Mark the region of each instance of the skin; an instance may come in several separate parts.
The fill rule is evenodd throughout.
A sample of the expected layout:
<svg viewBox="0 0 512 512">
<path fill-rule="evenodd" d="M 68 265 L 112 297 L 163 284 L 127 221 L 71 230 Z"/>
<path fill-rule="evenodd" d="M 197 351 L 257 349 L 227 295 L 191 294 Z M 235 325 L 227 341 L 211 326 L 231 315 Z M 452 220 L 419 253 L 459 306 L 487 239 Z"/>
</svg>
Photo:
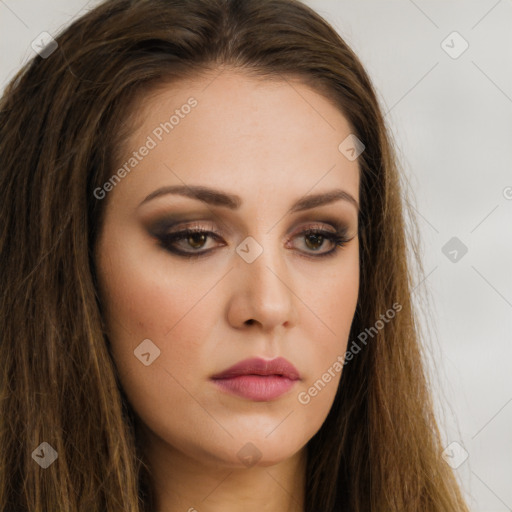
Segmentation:
<svg viewBox="0 0 512 512">
<path fill-rule="evenodd" d="M 261 80 L 230 69 L 219 73 L 160 87 L 140 100 L 135 111 L 134 131 L 122 150 L 121 166 L 157 127 L 192 96 L 199 102 L 107 195 L 106 213 L 95 254 L 104 314 L 113 355 L 124 390 L 142 425 L 146 456 L 153 475 L 158 512 L 199 511 L 303 511 L 306 443 L 319 430 L 333 403 L 340 372 L 304 406 L 297 395 L 308 390 L 345 351 L 358 297 L 359 275 L 358 206 L 344 199 L 297 213 L 288 213 L 292 203 L 304 196 L 341 188 L 359 202 L 359 167 L 338 151 L 338 146 L 352 131 L 347 120 L 331 102 L 299 81 Z M 248 357 L 272 358 L 283 356 L 299 370 L 301 377 L 290 391 L 271 401 L 254 401 L 224 392 L 209 377 Z M 168 252 L 154 235 L 156 222 L 180 215 L 168 232 L 192 226 L 218 230 L 220 238 L 181 240 L 178 244 L 183 251 L 211 251 L 201 258 L 189 259 Z M 241 206 L 235 210 L 171 193 L 140 203 L 161 186 L 183 185 L 206 185 L 241 197 Z M 310 226 L 335 232 L 332 219 L 346 226 L 349 241 L 332 256 L 321 258 L 316 255 L 334 248 L 327 238 L 322 242 L 300 234 Z M 133 353 L 145 338 L 159 348 L 161 354 L 147 367 Z M 235 250 L 250 235 L 264 251 L 251 263 L 246 262 Z M 249 466 L 237 453 L 248 443 L 255 457 Z"/>
</svg>

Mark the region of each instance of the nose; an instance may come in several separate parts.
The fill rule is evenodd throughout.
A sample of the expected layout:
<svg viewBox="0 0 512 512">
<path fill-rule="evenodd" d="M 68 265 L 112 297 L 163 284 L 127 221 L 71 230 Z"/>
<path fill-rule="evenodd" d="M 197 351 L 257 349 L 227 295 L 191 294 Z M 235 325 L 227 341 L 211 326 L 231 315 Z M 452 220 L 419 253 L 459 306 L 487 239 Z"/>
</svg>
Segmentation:
<svg viewBox="0 0 512 512">
<path fill-rule="evenodd" d="M 297 298 L 294 292 L 294 287 L 284 260 L 284 255 L 279 253 L 279 249 L 275 250 L 264 248 L 262 252 L 253 262 L 249 263 L 237 255 L 236 267 L 230 274 L 231 292 L 227 314 L 229 323 L 239 329 L 256 323 L 264 331 L 270 331 L 281 326 L 289 328 L 296 324 L 297 318 L 296 304 Z"/>
</svg>

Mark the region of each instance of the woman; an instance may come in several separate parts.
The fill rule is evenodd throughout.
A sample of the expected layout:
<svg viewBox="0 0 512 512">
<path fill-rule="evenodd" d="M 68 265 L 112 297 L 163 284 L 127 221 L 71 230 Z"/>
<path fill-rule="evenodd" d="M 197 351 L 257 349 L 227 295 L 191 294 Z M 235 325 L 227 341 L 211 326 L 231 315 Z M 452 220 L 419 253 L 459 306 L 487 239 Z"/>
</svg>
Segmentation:
<svg viewBox="0 0 512 512">
<path fill-rule="evenodd" d="M 357 57 L 324 19 L 296 0 L 138 0 L 109 0 L 78 20 L 42 50 L 10 84 L 1 100 L 1 187 L 5 195 L 1 208 L 2 369 L 0 502 L 3 510 L 173 512 L 181 510 L 358 511 L 467 511 L 455 478 L 441 457 L 442 449 L 422 362 L 408 266 L 400 184 L 396 162 L 372 85 Z"/>
</svg>

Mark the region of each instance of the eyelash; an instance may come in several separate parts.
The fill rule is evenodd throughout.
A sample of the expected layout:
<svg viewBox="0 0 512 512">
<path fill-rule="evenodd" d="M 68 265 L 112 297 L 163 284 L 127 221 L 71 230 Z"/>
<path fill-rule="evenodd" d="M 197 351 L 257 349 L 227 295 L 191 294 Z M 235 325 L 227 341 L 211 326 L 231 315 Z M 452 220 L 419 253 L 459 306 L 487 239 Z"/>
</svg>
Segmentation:
<svg viewBox="0 0 512 512">
<path fill-rule="evenodd" d="M 188 228 L 172 233 L 167 233 L 156 236 L 161 246 L 166 250 L 181 257 L 188 258 L 197 258 L 208 255 L 214 248 L 201 251 L 183 251 L 176 248 L 173 244 L 179 241 L 184 240 L 191 236 L 202 234 L 219 241 L 221 237 L 219 233 L 213 229 L 208 229 L 201 227 L 195 228 Z M 324 258 L 333 256 L 352 239 L 347 237 L 347 231 L 346 227 L 339 225 L 335 225 L 337 231 L 333 232 L 317 228 L 308 227 L 293 238 L 297 238 L 315 235 L 320 236 L 335 245 L 332 249 L 326 252 L 314 254 L 314 251 L 308 251 L 305 256 L 308 258 Z"/>
</svg>

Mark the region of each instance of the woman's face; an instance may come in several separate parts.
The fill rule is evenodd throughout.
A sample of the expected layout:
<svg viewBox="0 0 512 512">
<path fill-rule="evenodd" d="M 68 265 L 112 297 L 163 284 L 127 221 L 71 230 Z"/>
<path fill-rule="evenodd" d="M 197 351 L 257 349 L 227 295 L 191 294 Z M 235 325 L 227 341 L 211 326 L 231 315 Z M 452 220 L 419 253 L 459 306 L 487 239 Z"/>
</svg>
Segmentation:
<svg viewBox="0 0 512 512">
<path fill-rule="evenodd" d="M 106 213 L 95 255 L 106 324 L 114 358 L 124 391 L 146 430 L 149 442 L 182 457 L 223 466 L 271 465 L 295 455 L 320 428 L 330 409 L 338 386 L 344 354 L 357 301 L 359 281 L 358 227 L 359 175 L 357 160 L 345 156 L 338 147 L 352 133 L 346 118 L 326 99 L 299 82 L 259 80 L 227 70 L 220 74 L 175 84 L 146 96 L 137 108 L 135 128 L 109 183 L 95 193 L 107 202 Z M 175 237 L 185 229 L 208 231 Z M 338 247 L 331 237 L 350 240 Z"/>
</svg>

